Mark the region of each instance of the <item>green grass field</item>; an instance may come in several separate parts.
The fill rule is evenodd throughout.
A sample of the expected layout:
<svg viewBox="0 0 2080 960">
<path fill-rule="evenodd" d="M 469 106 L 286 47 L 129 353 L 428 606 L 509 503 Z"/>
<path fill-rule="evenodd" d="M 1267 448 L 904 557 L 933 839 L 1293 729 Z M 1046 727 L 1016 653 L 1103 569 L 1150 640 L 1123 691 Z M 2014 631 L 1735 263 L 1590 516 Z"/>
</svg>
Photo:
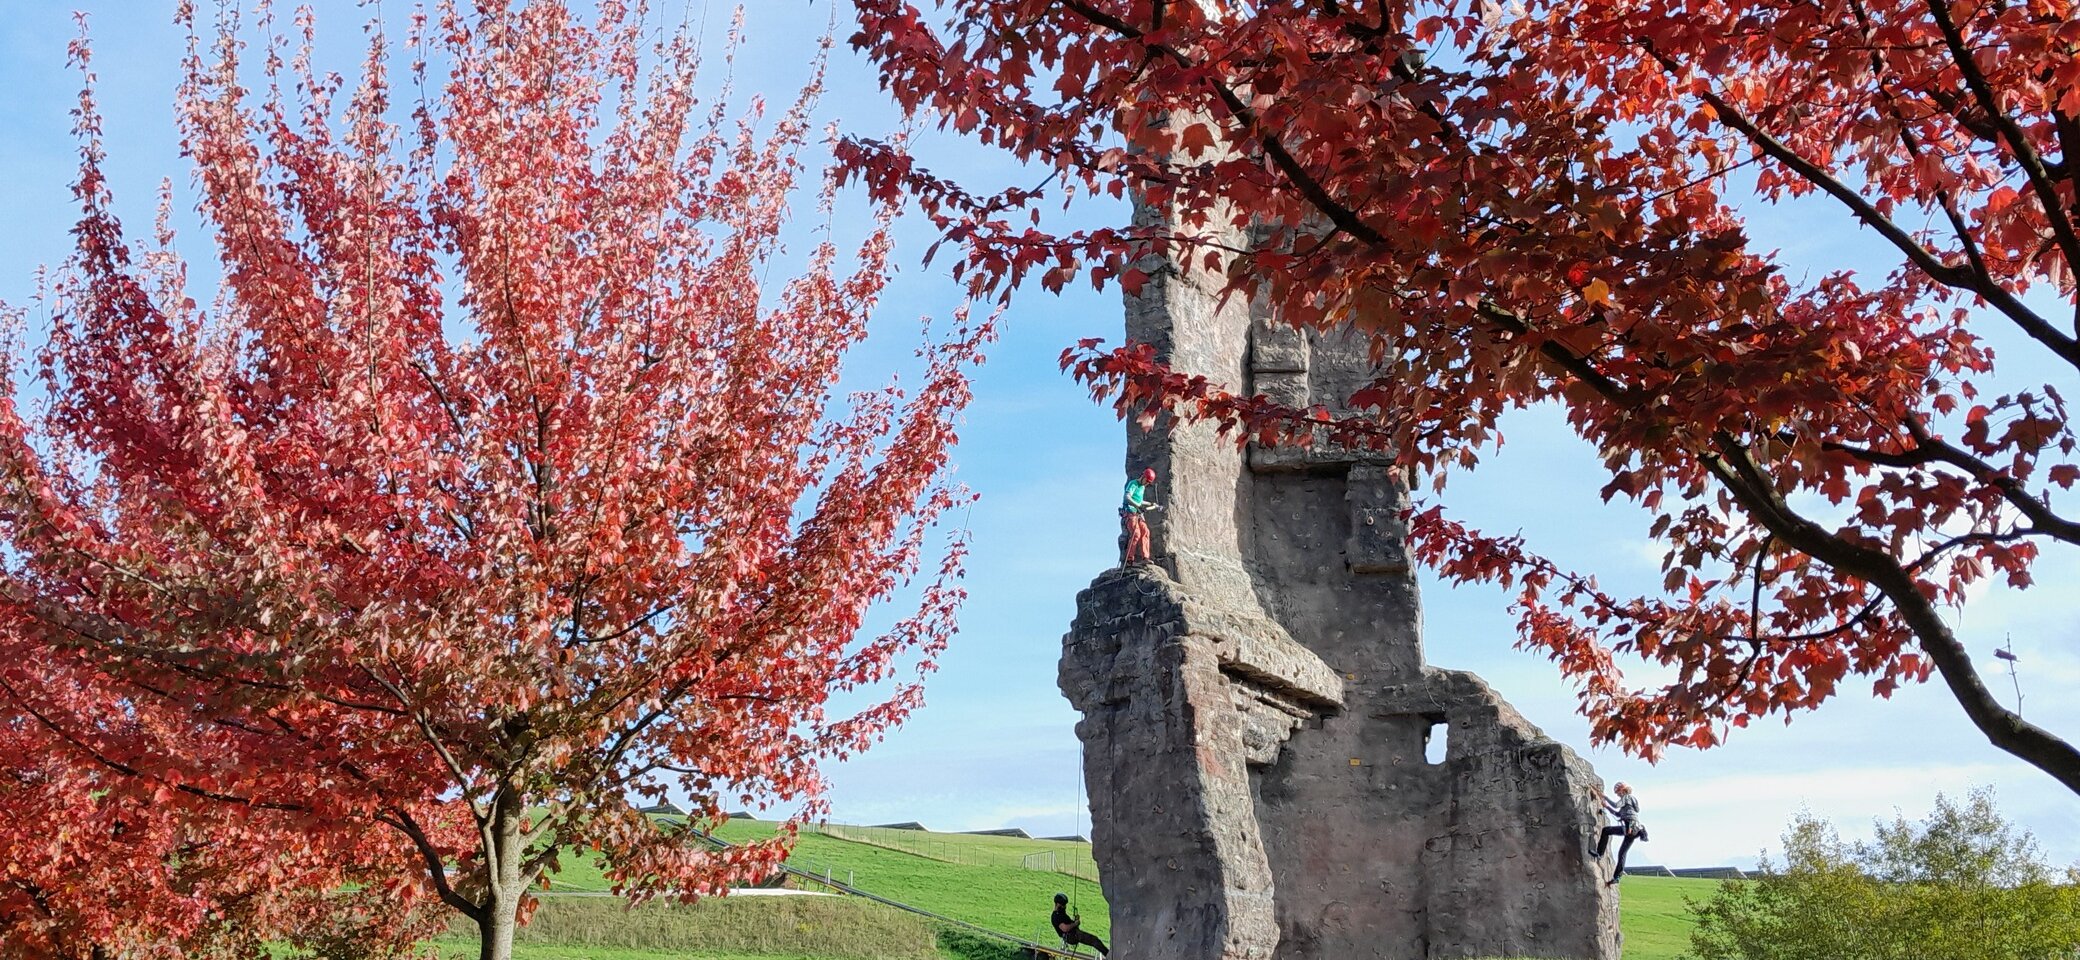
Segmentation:
<svg viewBox="0 0 2080 960">
<path fill-rule="evenodd" d="M 514 960 L 831 960 L 827 957 L 797 954 L 703 952 L 693 953 L 685 950 L 645 949 L 580 946 L 527 942 L 523 940 L 514 945 Z M 443 960 L 474 960 L 478 955 L 478 947 L 474 942 L 444 941 L 434 944 Z"/>
<path fill-rule="evenodd" d="M 739 897 L 713 898 L 689 905 L 651 903 L 633 907 L 613 897 L 546 897 L 529 925 L 520 930 L 517 940 L 531 952 L 524 957 L 590 957 L 600 960 L 653 953 L 684 958 L 807 957 L 817 960 L 940 960 L 935 925 L 921 917 L 866 900 L 839 896 Z M 473 929 L 459 923 L 441 945 L 444 956 L 456 949 L 474 949 Z"/>
<path fill-rule="evenodd" d="M 1672 960 L 1688 952 L 1690 931 L 1693 925 L 1685 904 L 1685 897 L 1701 900 L 1709 896 L 1719 885 L 1719 881 L 1662 877 L 1629 877 L 1621 882 L 1621 928 L 1625 960 Z"/>
<path fill-rule="evenodd" d="M 1109 938 L 1109 921 L 1098 885 L 1059 873 L 1019 866 L 1024 854 L 1072 846 L 1081 848 L 1067 855 L 1057 852 L 1056 864 L 1070 863 L 1078 852 L 1088 862 L 1088 846 L 1012 838 L 912 832 L 914 837 L 870 837 L 874 842 L 845 841 L 821 834 L 802 834 L 789 861 L 792 866 L 845 881 L 864 891 L 1001 932 L 1038 940 L 1047 937 L 1046 918 L 1054 891 L 1071 892 L 1089 930 Z M 616 921 L 597 919 L 621 908 L 613 900 L 549 897 L 542 919 L 566 904 L 589 902 L 594 924 L 604 924 L 582 949 L 561 953 L 568 941 L 539 919 L 523 960 L 743 960 L 748 955 L 737 941 L 645 940 L 615 935 Z M 1687 951 L 1690 925 L 1684 899 L 1709 896 L 1716 881 L 1629 876 L 1622 885 L 1624 960 L 1675 960 Z M 551 892 L 600 892 L 610 888 L 594 862 L 568 860 L 563 871 L 552 878 Z M 773 823 L 737 820 L 716 831 L 722 839 L 739 842 L 773 836 Z M 835 952 L 808 953 L 816 960 L 881 960 L 882 954 Z M 790 960 L 803 954 L 776 949 L 759 955 L 759 960 Z M 659 948 L 665 943 L 683 943 L 679 952 L 645 953 L 640 948 Z M 892 849 L 898 842 L 938 856 L 925 856 Z M 748 896 L 726 904 L 754 901 Z"/>
<path fill-rule="evenodd" d="M 1045 870 L 1031 870 L 1018 866 L 989 866 L 941 861 L 867 843 L 838 840 L 815 833 L 801 835 L 789 859 L 790 865 L 819 874 L 828 871 L 836 881 L 848 881 L 861 890 L 994 930 L 1030 938 L 1045 935 L 1054 892 L 1070 892 L 1090 932 L 1109 937 L 1109 920 L 1097 884 Z M 567 860 L 564 870 L 552 878 L 550 891 L 595 892 L 611 888 L 594 862 Z M 716 833 L 723 840 L 739 842 L 773 836 L 773 823 L 738 820 L 725 825 Z M 932 838 L 990 841 L 989 847 L 999 852 L 1024 842 L 1048 850 L 1050 843 L 1005 838 L 931 834 Z"/>
<path fill-rule="evenodd" d="M 514 960 L 830 960 L 830 957 L 805 954 L 785 954 L 706 952 L 692 953 L 685 950 L 645 949 L 579 946 L 536 943 L 521 941 L 514 944 Z M 442 960 L 473 960 L 479 955 L 475 942 L 442 941 L 435 944 Z"/>
</svg>

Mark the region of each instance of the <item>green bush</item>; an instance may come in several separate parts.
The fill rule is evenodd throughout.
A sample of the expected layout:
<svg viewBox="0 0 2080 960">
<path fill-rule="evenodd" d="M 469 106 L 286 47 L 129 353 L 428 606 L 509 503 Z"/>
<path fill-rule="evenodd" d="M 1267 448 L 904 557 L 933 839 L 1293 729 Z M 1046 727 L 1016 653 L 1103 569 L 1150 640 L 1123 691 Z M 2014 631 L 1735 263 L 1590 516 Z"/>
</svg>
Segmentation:
<svg viewBox="0 0 2080 960">
<path fill-rule="evenodd" d="M 943 955 L 954 960 L 1030 960 L 1026 950 L 1010 943 L 986 937 L 955 927 L 942 927 L 938 933 L 938 944 Z"/>
<path fill-rule="evenodd" d="M 1803 814 L 1785 835 L 1785 864 L 1778 870 L 1766 861 L 1756 880 L 1727 882 L 1711 898 L 1690 903 L 1697 922 L 1691 937 L 1693 954 L 1703 960 L 2066 960 L 2080 954 L 2080 871 L 2055 872 L 2041 861 L 2032 837 L 2011 827 L 1997 814 L 1990 791 L 1981 789 L 1960 805 L 1938 795 L 1934 811 L 1921 823 L 1879 822 L 1874 842 L 1845 843 L 1831 825 Z"/>
</svg>

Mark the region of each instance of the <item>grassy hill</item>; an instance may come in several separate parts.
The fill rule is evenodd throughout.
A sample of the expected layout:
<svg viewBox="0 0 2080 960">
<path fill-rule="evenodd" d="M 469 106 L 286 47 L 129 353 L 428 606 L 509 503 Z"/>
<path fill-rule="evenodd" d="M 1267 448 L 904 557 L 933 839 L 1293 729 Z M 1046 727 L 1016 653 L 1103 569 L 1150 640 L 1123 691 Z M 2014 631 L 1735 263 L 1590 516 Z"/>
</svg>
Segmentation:
<svg viewBox="0 0 2080 960">
<path fill-rule="evenodd" d="M 868 843 L 840 840 L 815 833 L 801 835 L 789 859 L 789 865 L 848 883 L 862 890 L 1001 932 L 1032 938 L 1045 935 L 1054 892 L 1069 892 L 1089 931 L 1109 937 L 1109 919 L 1097 884 L 1061 873 L 1023 868 L 1018 854 L 1004 856 L 997 866 L 939 860 Z M 551 892 L 601 892 L 611 888 L 593 861 L 577 861 L 551 879 Z M 975 843 L 982 851 L 1005 855 L 1026 844 L 1041 852 L 1060 845 L 1056 842 L 935 833 L 922 835 L 947 844 Z M 740 842 L 773 836 L 776 826 L 768 822 L 736 820 L 724 825 L 716 834 L 725 841 Z"/>
<path fill-rule="evenodd" d="M 534 927 L 522 934 L 529 946 L 519 960 L 765 960 L 896 960 L 914 956 L 924 926 L 903 926 L 916 918 L 863 901 L 808 898 L 734 898 L 684 908 L 652 906 L 630 913 L 610 898 L 550 897 Z M 1040 940 L 1047 936 L 1046 918 L 1055 891 L 1070 892 L 1083 915 L 1086 928 L 1110 939 L 1109 918 L 1097 884 L 1068 875 L 1089 870 L 1088 846 L 1057 841 L 902 831 L 857 834 L 871 843 L 811 833 L 801 836 L 789 861 L 792 866 L 845 881 L 864 891 L 1001 932 Z M 1683 897 L 1703 898 L 1717 885 L 1714 881 L 1629 876 L 1622 885 L 1625 960 L 1675 960 L 1687 949 L 1689 927 Z M 876 946 L 859 949 L 787 936 L 694 938 L 694 932 L 721 924 L 748 930 L 815 927 L 873 929 Z M 577 859 L 551 879 L 550 893 L 600 893 L 610 888 L 595 863 Z M 716 831 L 722 839 L 739 842 L 773 836 L 774 823 L 737 820 Z M 1024 867 L 1026 855 L 1053 850 L 1064 873 Z M 794 904 L 808 899 L 824 905 L 807 908 L 777 906 L 775 900 Z M 825 911 L 813 917 L 784 915 L 794 909 Z M 726 905 L 740 914 L 699 913 Z"/>
<path fill-rule="evenodd" d="M 869 827 L 832 824 L 819 828 L 820 832 L 835 839 L 861 842 L 903 851 L 932 859 L 972 865 L 1044 868 L 1094 881 L 1098 875 L 1088 842 L 1034 839 L 974 834 L 951 834 L 883 827 Z"/>
</svg>

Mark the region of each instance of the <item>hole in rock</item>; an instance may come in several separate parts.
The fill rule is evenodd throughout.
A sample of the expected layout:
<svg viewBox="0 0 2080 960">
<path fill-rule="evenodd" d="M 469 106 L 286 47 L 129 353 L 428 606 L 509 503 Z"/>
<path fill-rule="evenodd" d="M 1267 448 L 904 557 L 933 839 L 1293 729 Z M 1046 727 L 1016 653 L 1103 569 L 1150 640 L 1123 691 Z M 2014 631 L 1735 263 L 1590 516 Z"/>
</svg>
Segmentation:
<svg viewBox="0 0 2080 960">
<path fill-rule="evenodd" d="M 1442 718 L 1432 718 L 1425 734 L 1425 746 L 1424 753 L 1426 762 L 1433 765 L 1445 762 L 1448 750 L 1448 723 Z"/>
</svg>

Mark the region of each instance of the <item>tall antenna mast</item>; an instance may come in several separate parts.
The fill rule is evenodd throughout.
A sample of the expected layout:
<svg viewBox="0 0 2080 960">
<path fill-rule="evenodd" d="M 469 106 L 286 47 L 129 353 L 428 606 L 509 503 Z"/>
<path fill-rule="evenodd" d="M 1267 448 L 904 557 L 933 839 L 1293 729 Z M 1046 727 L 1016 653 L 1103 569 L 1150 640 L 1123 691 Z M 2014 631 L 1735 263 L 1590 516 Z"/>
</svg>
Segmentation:
<svg viewBox="0 0 2080 960">
<path fill-rule="evenodd" d="M 1996 658 L 2006 661 L 2011 680 L 2014 687 L 2016 698 L 2016 713 L 2019 718 L 2022 714 L 2022 708 L 2023 696 L 2020 690 L 2016 664 L 2019 658 L 2012 652 L 2012 634 L 2004 635 L 2004 646 L 1993 653 Z"/>
</svg>

